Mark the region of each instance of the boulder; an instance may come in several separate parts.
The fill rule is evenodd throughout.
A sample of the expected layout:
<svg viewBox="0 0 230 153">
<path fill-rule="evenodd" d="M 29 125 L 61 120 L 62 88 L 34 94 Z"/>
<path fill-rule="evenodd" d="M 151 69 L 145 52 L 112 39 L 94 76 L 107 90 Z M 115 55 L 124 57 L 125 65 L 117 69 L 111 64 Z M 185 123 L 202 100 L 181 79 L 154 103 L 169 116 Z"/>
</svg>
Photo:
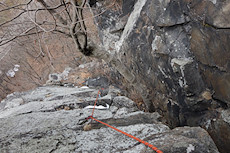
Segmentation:
<svg viewBox="0 0 230 153">
<path fill-rule="evenodd" d="M 173 129 L 169 132 L 164 132 L 158 135 L 152 137 L 152 140 L 148 141 L 153 144 L 154 144 L 165 153 L 183 152 L 190 153 L 195 152 L 200 153 L 204 153 L 213 152 L 217 153 L 219 152 L 215 145 L 208 134 L 205 130 L 199 127 L 181 127 Z M 145 152 L 152 152 L 148 147 Z"/>
<path fill-rule="evenodd" d="M 228 109 L 226 110 L 219 110 L 218 113 L 219 115 L 214 118 L 210 120 L 206 120 L 206 121 L 203 127 L 209 132 L 210 136 L 211 136 L 218 147 L 219 151 L 224 153 L 226 150 L 230 150 L 230 110 Z"/>
</svg>

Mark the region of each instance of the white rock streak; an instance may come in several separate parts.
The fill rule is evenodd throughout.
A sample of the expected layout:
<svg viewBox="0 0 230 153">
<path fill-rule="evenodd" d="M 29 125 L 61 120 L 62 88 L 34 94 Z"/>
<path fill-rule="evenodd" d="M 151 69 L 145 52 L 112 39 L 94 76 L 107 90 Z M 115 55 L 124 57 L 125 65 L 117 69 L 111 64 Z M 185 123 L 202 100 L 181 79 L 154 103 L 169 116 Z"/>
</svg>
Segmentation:
<svg viewBox="0 0 230 153">
<path fill-rule="evenodd" d="M 115 48 L 116 46 L 116 51 L 119 52 L 122 45 L 124 41 L 129 35 L 130 33 L 133 29 L 140 15 L 141 11 L 145 4 L 147 0 L 138 0 L 134 6 L 134 9 L 130 15 L 126 24 L 123 32 L 119 41 L 117 43 L 116 41 Z"/>
<path fill-rule="evenodd" d="M 189 144 L 188 148 L 186 150 L 187 153 L 190 153 L 195 150 L 195 147 L 191 144 Z"/>
<path fill-rule="evenodd" d="M 79 88 L 85 89 L 88 89 L 90 87 L 86 86 L 83 86 Z"/>
<path fill-rule="evenodd" d="M 217 2 L 217 0 L 208 0 L 210 1 L 215 5 Z"/>
<path fill-rule="evenodd" d="M 181 87 L 185 87 L 187 86 L 184 72 L 185 67 L 184 67 L 185 65 L 193 62 L 193 60 L 189 58 L 178 58 L 180 59 L 176 58 L 173 58 L 171 61 L 171 65 L 174 72 L 177 72 L 178 71 L 176 67 L 177 64 L 180 68 L 181 74 L 182 75 L 180 79 L 179 80 L 179 84 Z"/>
<path fill-rule="evenodd" d="M 109 105 L 107 104 L 106 103 L 106 107 L 102 106 L 103 105 L 96 106 L 95 105 L 95 109 L 103 110 L 104 109 L 109 109 Z M 94 106 L 88 105 L 90 106 L 86 106 L 85 109 L 93 109 L 94 107 Z"/>
<path fill-rule="evenodd" d="M 162 40 L 160 36 L 156 36 L 153 41 L 152 44 L 152 50 L 154 51 L 158 50 L 158 47 L 157 46 Z"/>
</svg>

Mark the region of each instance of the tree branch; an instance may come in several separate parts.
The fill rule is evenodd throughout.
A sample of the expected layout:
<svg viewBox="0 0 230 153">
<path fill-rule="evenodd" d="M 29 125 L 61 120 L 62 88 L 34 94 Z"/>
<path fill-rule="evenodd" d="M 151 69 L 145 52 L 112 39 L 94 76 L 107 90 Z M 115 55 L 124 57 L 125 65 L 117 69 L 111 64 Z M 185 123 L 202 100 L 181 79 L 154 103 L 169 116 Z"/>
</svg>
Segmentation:
<svg viewBox="0 0 230 153">
<path fill-rule="evenodd" d="M 30 0 L 30 1 L 24 4 L 20 4 L 9 7 L 4 4 L 3 5 L 8 8 L 0 10 L 0 13 L 4 11 L 6 11 L 12 9 L 18 9 L 18 7 L 29 5 L 33 0 Z"/>
<path fill-rule="evenodd" d="M 71 19 L 70 12 L 69 13 L 68 8 L 64 0 L 61 0 L 65 8 L 65 10 L 71 22 L 72 22 L 72 17 Z"/>
<path fill-rule="evenodd" d="M 35 28 L 35 26 L 30 28 L 29 28 L 25 31 L 20 34 L 15 36 L 10 39 L 2 40 L 0 42 L 0 46 L 2 46 L 16 39 L 17 38 L 24 36 L 26 36 L 35 34 L 37 33 L 27 33 L 29 32 Z"/>
<path fill-rule="evenodd" d="M 83 9 L 86 3 L 86 0 L 82 0 L 82 4 L 81 4 L 80 8 L 76 8 L 79 10 L 77 10 L 77 14 L 80 24 L 82 32 L 83 30 L 84 36 L 83 34 L 84 38 L 84 43 L 83 48 L 87 48 L 87 34 L 85 22 L 83 20 Z"/>
<path fill-rule="evenodd" d="M 22 12 L 18 14 L 18 15 L 11 19 L 0 24 L 0 27 L 10 22 L 11 22 L 19 17 L 23 14 L 27 12 L 25 11 Z"/>
<path fill-rule="evenodd" d="M 37 0 L 50 14 L 55 16 L 63 25 L 67 25 L 67 21 L 62 18 L 56 11 L 55 9 L 47 9 L 51 7 L 48 6 L 48 4 L 45 4 L 47 3 L 43 0 Z"/>
<path fill-rule="evenodd" d="M 73 18 L 72 16 L 72 22 L 70 28 L 70 33 L 73 39 L 76 46 L 79 50 L 79 51 L 83 53 L 83 48 L 82 50 L 81 45 L 77 36 L 75 33 L 75 29 L 77 25 L 77 10 L 76 5 L 77 7 L 77 2 L 75 0 L 71 0 L 73 10 L 72 14 Z"/>
</svg>

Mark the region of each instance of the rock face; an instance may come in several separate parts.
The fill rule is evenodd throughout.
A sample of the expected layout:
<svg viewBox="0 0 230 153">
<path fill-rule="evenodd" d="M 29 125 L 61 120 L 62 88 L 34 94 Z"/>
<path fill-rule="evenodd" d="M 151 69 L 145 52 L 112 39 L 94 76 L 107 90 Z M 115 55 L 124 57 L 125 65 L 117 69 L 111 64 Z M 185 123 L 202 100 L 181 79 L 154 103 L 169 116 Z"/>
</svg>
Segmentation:
<svg viewBox="0 0 230 153">
<path fill-rule="evenodd" d="M 228 109 L 226 110 L 218 110 L 218 113 L 219 115 L 212 119 L 206 121 L 203 127 L 208 131 L 210 135 L 213 139 L 217 145 L 220 152 L 226 152 L 226 150 L 230 150 L 230 144 L 229 146 L 230 138 L 230 110 Z"/>
<path fill-rule="evenodd" d="M 160 0 L 134 0 L 124 1 L 114 5 L 114 9 L 108 9 L 105 13 L 103 8 L 108 5 L 108 1 L 100 1 L 95 5 L 96 13 L 103 13 L 96 19 L 103 45 L 109 50 L 117 55 L 135 76 L 140 84 L 147 86 L 149 92 L 153 99 L 155 109 L 166 117 L 169 123 L 172 127 L 192 124 L 190 117 L 197 116 L 197 112 L 203 114 L 220 107 L 226 107 L 230 102 L 230 43 L 230 31 L 229 18 L 230 14 L 229 10 L 230 2 L 219 0 L 168 0 L 164 1 Z"/>
<path fill-rule="evenodd" d="M 108 1 L 98 1 L 95 7 L 95 13 L 103 13 L 96 19 L 103 45 L 120 59 L 136 77 L 141 86 L 147 86 L 147 91 L 153 100 L 153 104 L 156 110 L 166 119 L 170 127 L 174 127 L 187 125 L 192 126 L 202 126 L 206 123 L 205 121 L 217 118 L 220 113 L 217 109 L 225 109 L 229 107 L 230 101 L 230 22 L 230 2 L 222 0 L 156 0 L 132 0 L 128 1 L 123 0 L 116 3 L 113 8 L 103 12 L 105 6 L 109 6 Z M 230 144 L 227 135 L 229 135 L 229 125 L 220 119 L 212 125 L 212 130 L 208 130 L 213 137 L 218 139 L 217 144 L 219 148 L 222 152 L 228 152 Z M 219 132 L 224 133 L 223 135 L 217 136 Z M 220 129 L 225 130 L 221 132 Z"/>
<path fill-rule="evenodd" d="M 84 119 L 92 114 L 92 109 L 86 109 L 87 105 L 91 105 L 94 103 L 98 90 L 86 88 L 72 88 L 53 86 L 47 86 L 38 88 L 32 91 L 21 93 L 15 93 L 8 96 L 0 105 L 0 153 L 33 153 L 37 152 L 42 153 L 63 153 L 72 152 L 76 153 L 87 152 L 131 152 L 135 153 L 142 152 L 152 152 L 154 151 L 136 141 L 98 123 L 93 121 L 85 124 Z M 94 117 L 148 142 L 156 146 L 165 153 L 170 153 L 177 152 L 218 153 L 216 146 L 206 131 L 198 127 L 182 127 L 171 130 L 165 125 L 160 122 L 161 116 L 157 113 L 146 113 L 138 111 L 133 101 L 123 96 L 117 96 L 119 90 L 111 88 L 103 93 L 101 98 L 99 98 L 98 103 L 102 109 L 96 109 L 94 113 Z M 104 104 L 109 104 L 109 109 L 103 106 Z"/>
</svg>

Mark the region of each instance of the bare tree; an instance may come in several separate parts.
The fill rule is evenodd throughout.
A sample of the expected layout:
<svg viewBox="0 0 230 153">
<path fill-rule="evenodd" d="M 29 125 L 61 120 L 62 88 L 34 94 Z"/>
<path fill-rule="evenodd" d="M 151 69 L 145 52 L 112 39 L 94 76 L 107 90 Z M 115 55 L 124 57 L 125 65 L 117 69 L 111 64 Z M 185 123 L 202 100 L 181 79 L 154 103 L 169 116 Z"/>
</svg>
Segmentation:
<svg viewBox="0 0 230 153">
<path fill-rule="evenodd" d="M 87 9 L 91 10 L 90 6 L 87 0 L 60 0 L 57 4 L 57 1 L 51 5 L 52 0 L 51 1 L 39 0 L 29 0 L 26 2 L 19 2 L 15 5 L 9 5 L 6 3 L 0 1 L 0 15 L 11 11 L 17 12 L 10 18 L 4 20 L 0 20 L 0 46 L 6 45 L 10 43 L 14 43 L 19 38 L 32 35 L 38 35 L 38 42 L 40 43 L 43 38 L 47 33 L 52 34 L 59 33 L 71 38 L 76 48 L 76 51 L 79 51 L 86 56 L 93 57 L 99 59 L 101 59 L 110 64 L 118 70 L 123 76 L 141 95 L 148 111 L 153 111 L 153 106 L 150 94 L 146 86 L 138 82 L 136 77 L 121 61 L 118 57 L 116 52 L 112 53 L 108 51 L 101 45 L 90 40 L 88 33 L 90 30 L 87 29 L 85 22 L 88 18 L 84 18 L 83 11 Z M 44 52 L 41 46 L 38 56 L 44 56 Z M 115 4 L 117 0 L 115 0 L 109 5 L 111 6 Z M 23 26 L 18 30 L 18 25 Z M 98 16 L 101 14 L 95 14 L 92 16 Z M 43 15 L 39 14 L 43 11 Z M 23 19 L 23 25 L 21 22 Z"/>
</svg>

